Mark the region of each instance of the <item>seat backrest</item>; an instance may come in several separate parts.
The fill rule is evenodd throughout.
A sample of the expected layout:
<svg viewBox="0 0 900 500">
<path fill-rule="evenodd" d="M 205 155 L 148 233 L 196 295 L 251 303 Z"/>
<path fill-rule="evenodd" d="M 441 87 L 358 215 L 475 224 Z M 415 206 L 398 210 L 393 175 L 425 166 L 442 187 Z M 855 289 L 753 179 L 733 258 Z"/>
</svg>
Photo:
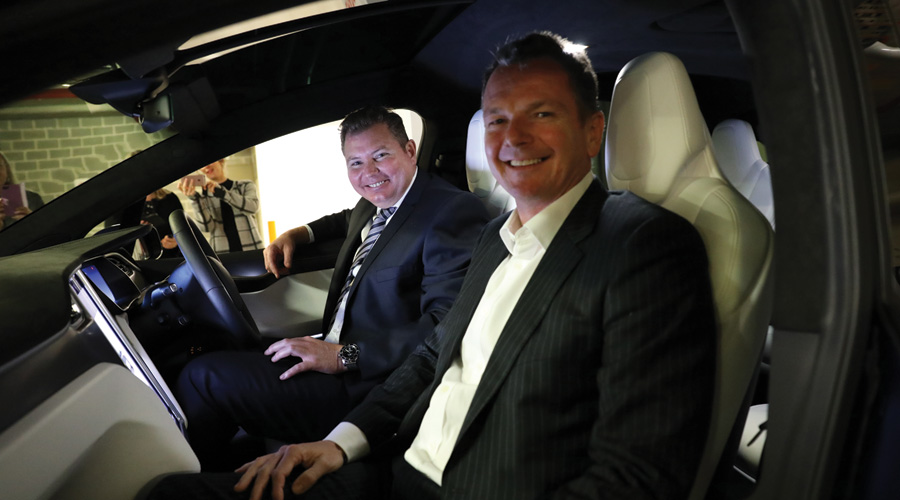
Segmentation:
<svg viewBox="0 0 900 500">
<path fill-rule="evenodd" d="M 632 60 L 619 73 L 612 98 L 606 148 L 607 178 L 611 189 L 626 189 L 685 218 L 696 227 L 706 246 L 718 326 L 716 373 L 712 420 L 700 465 L 690 498 L 704 498 L 720 460 L 733 460 L 735 449 L 725 449 L 733 430 L 743 427 L 737 420 L 746 410 L 745 396 L 754 383 L 771 311 L 771 288 L 768 284 L 773 254 L 773 230 L 761 213 L 722 176 L 716 163 L 709 133 L 684 66 L 675 56 L 665 53 L 650 53 Z"/>
<path fill-rule="evenodd" d="M 491 217 L 495 217 L 515 208 L 515 201 L 497 181 L 491 172 L 484 148 L 484 133 L 485 129 L 482 112 L 478 110 L 471 118 L 468 129 L 466 148 L 466 172 L 469 189 L 483 201 Z"/>
<path fill-rule="evenodd" d="M 774 229 L 775 219 L 773 197 L 769 165 L 762 158 L 757 140 L 751 125 L 744 120 L 730 119 L 717 124 L 712 134 L 715 157 L 721 171 L 734 187 L 752 203 L 769 221 Z"/>
</svg>

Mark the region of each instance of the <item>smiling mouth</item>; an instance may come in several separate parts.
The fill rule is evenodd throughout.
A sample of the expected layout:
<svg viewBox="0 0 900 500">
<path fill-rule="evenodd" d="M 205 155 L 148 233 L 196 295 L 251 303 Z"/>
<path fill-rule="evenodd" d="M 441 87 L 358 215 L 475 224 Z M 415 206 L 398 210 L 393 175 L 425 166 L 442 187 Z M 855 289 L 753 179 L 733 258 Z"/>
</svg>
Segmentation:
<svg viewBox="0 0 900 500">
<path fill-rule="evenodd" d="M 387 182 L 387 180 L 383 180 L 376 183 L 365 186 L 368 188 L 376 188 L 382 185 Z"/>
<path fill-rule="evenodd" d="M 544 158 L 535 158 L 537 159 L 519 160 L 511 160 L 507 162 L 510 166 L 515 167 L 521 167 L 533 165 L 544 161 Z"/>
</svg>

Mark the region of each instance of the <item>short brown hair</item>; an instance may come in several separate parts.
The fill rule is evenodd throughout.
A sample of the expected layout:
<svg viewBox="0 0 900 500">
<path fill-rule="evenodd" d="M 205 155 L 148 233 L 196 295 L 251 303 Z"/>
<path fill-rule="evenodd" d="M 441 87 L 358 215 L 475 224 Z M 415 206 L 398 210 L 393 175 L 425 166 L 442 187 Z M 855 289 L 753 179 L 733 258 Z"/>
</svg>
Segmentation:
<svg viewBox="0 0 900 500">
<path fill-rule="evenodd" d="M 490 77 L 499 66 L 523 66 L 532 61 L 541 60 L 549 60 L 558 63 L 568 76 L 572 90 L 579 108 L 579 115 L 582 122 L 599 110 L 597 76 L 586 53 L 582 52 L 574 53 L 566 52 L 564 47 L 571 42 L 559 35 L 546 31 L 534 32 L 517 39 L 509 40 L 494 53 L 494 60 L 485 72 L 483 79 L 482 96 Z"/>
</svg>

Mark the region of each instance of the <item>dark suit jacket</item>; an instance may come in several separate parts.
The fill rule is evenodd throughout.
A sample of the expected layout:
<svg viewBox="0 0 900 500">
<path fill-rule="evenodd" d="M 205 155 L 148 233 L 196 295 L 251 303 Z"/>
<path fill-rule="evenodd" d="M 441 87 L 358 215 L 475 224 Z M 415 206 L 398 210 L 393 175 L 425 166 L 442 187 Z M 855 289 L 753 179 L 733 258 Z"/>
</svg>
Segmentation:
<svg viewBox="0 0 900 500">
<path fill-rule="evenodd" d="M 360 349 L 359 370 L 345 374 L 344 378 L 352 400 L 357 403 L 371 388 L 384 380 L 429 334 L 450 308 L 461 286 L 477 236 L 489 218 L 483 204 L 475 196 L 425 172 L 420 169 L 411 188 L 364 261 L 350 290 L 341 335 L 341 344 L 356 343 Z M 361 243 L 360 232 L 375 214 L 376 207 L 362 198 L 354 209 L 331 215 L 310 223 L 316 242 L 332 239 L 344 239 L 336 264 L 323 317 L 323 332 L 327 330 L 354 256 Z"/>
<path fill-rule="evenodd" d="M 503 499 L 554 498 L 683 498 L 687 495 L 706 437 L 711 408 L 714 367 L 715 324 L 705 250 L 694 228 L 681 218 L 628 193 L 606 193 L 596 180 L 563 224 L 517 304 L 493 351 L 443 476 L 443 498 Z M 416 434 L 432 394 L 459 351 L 462 337 L 492 273 L 508 253 L 497 234 L 505 215 L 486 226 L 456 304 L 428 341 L 346 418 L 364 431 L 374 451 L 402 452 Z"/>
</svg>

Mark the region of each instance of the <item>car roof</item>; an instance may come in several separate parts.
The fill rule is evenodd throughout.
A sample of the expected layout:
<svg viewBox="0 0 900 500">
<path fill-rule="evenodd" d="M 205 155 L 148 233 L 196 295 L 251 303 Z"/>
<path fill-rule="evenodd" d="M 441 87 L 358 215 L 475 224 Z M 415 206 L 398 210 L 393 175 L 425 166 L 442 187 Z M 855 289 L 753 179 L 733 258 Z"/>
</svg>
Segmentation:
<svg viewBox="0 0 900 500">
<path fill-rule="evenodd" d="M 425 119 L 427 132 L 419 154 L 429 167 L 442 158 L 452 160 L 464 146 L 466 123 L 479 104 L 482 73 L 494 48 L 510 36 L 550 28 L 584 45 L 600 77 L 601 99 L 609 99 L 618 69 L 630 58 L 648 50 L 664 48 L 682 58 L 693 75 L 702 109 L 711 126 L 727 117 L 756 122 L 746 61 L 724 3 L 643 1 L 635 4 L 616 1 L 577 0 L 560 6 L 552 2 L 527 0 L 511 4 L 501 0 L 388 1 L 328 12 L 182 50 L 178 48 L 192 36 L 238 21 L 305 2 L 213 2 L 203 0 L 184 5 L 166 1 L 123 6 L 119 2 L 96 0 L 78 10 L 68 3 L 46 0 L 37 4 L 20 2 L 0 7 L 0 33 L 13 43 L 0 45 L 0 55 L 14 71 L 0 82 L 0 100 L 19 98 L 64 80 L 81 83 L 71 89 L 90 102 L 110 102 L 120 111 L 141 118 L 151 108 L 150 97 L 173 95 L 174 129 L 183 132 L 159 147 L 89 181 L 109 195 L 102 200 L 76 189 L 29 216 L 29 221 L 8 229 L 0 240 L 0 254 L 6 255 L 80 238 L 99 221 L 74 216 L 85 206 L 94 212 L 123 210 L 149 184 L 164 185 L 190 170 L 259 143 L 310 126 L 335 120 L 368 103 L 415 110 Z M 198 64 L 186 65 L 192 59 L 258 40 L 267 40 Z"/>
<path fill-rule="evenodd" d="M 478 89 L 483 69 L 490 60 L 490 50 L 503 42 L 507 37 L 535 30 L 551 30 L 585 45 L 597 72 L 605 77 L 609 91 L 615 74 L 630 59 L 644 52 L 664 48 L 681 58 L 692 74 L 743 79 L 749 78 L 748 66 L 741 53 L 740 44 L 724 2 L 646 0 L 638 2 L 611 0 L 583 0 L 566 2 L 563 7 L 553 2 L 530 0 L 511 2 L 501 0 L 403 1 L 395 0 L 317 16 L 322 23 L 338 21 L 343 26 L 356 16 L 372 42 L 355 48 L 341 46 L 341 32 L 335 31 L 327 46 L 298 48 L 305 53 L 326 49 L 330 58 L 318 58 L 321 64 L 338 57 L 365 54 L 393 62 L 404 61 L 425 66 L 464 89 Z M 251 2 L 198 0 L 189 4 L 167 0 L 152 2 L 137 0 L 126 8 L 114 0 L 95 0 L 87 4 L 47 0 L 40 2 L 13 2 L 0 8 L 0 33 L 5 41 L 0 51 L 14 77 L 0 80 L 0 95 L 3 99 L 20 98 L 41 88 L 60 83 L 60 78 L 75 78 L 105 65 L 143 62 L 152 67 L 154 57 L 165 61 L 190 37 L 237 20 L 305 2 Z M 348 41 L 360 39 L 359 33 L 347 31 L 343 38 Z M 366 17 L 373 16 L 378 22 L 366 27 Z M 402 48 L 384 40 L 404 40 Z"/>
</svg>

